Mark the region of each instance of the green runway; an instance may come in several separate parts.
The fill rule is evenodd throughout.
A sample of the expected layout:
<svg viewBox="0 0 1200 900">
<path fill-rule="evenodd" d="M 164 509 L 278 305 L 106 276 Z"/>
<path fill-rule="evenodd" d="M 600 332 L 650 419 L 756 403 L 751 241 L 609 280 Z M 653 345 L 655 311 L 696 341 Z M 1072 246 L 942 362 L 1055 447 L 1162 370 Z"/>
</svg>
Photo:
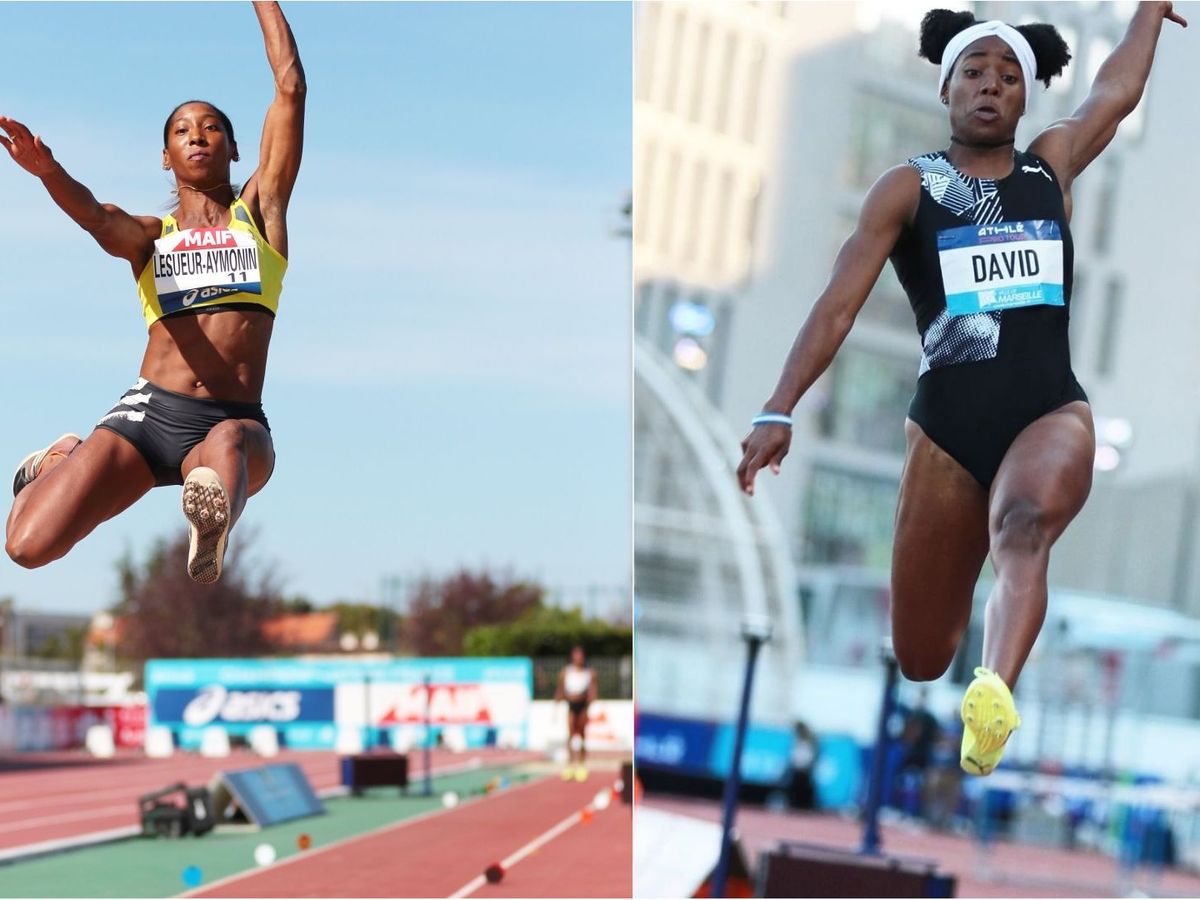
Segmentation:
<svg viewBox="0 0 1200 900">
<path fill-rule="evenodd" d="M 401 796 L 396 789 L 373 789 L 360 798 L 340 797 L 323 800 L 328 813 L 253 831 L 211 832 L 201 837 L 143 839 L 138 837 L 0 866 L 0 897 L 43 898 L 171 897 L 193 889 L 183 881 L 184 869 L 197 865 L 204 876 L 199 888 L 225 877 L 256 868 L 254 853 L 256 846 L 267 842 L 275 848 L 278 861 L 302 853 L 296 841 L 302 833 L 311 837 L 310 851 L 340 840 L 442 808 L 442 793 L 456 790 L 464 804 L 477 800 L 488 780 L 506 775 L 515 786 L 536 776 L 502 767 L 486 768 L 434 778 L 432 797 L 419 796 L 420 778 L 410 786 L 410 796 Z"/>
</svg>

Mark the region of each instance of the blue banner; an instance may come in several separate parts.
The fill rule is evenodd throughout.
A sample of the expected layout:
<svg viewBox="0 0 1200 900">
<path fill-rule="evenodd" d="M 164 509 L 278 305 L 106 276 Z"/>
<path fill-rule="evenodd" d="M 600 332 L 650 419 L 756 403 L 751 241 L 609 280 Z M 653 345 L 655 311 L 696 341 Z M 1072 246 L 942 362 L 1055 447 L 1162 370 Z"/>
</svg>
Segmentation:
<svg viewBox="0 0 1200 900">
<path fill-rule="evenodd" d="M 683 773 L 724 779 L 730 770 L 735 728 L 732 724 L 640 713 L 637 719 L 635 757 L 638 764 L 679 771 Z M 787 774 L 794 736 L 788 728 L 750 724 L 747 729 L 741 764 L 742 779 L 748 782 L 762 784 L 775 784 L 783 781 Z"/>
<path fill-rule="evenodd" d="M 710 774 L 711 751 L 717 727 L 716 723 L 642 713 L 638 715 L 636 725 L 635 758 L 638 765 L 648 765 L 679 770 L 690 774 L 705 775 Z"/>
<path fill-rule="evenodd" d="M 197 728 L 212 724 L 229 725 L 273 724 L 278 725 L 300 722 L 331 722 L 334 717 L 334 688 L 280 689 L 276 686 L 268 689 L 244 685 L 230 686 L 211 684 L 201 688 L 160 688 L 152 695 L 153 720 L 159 724 L 188 726 Z"/>
</svg>

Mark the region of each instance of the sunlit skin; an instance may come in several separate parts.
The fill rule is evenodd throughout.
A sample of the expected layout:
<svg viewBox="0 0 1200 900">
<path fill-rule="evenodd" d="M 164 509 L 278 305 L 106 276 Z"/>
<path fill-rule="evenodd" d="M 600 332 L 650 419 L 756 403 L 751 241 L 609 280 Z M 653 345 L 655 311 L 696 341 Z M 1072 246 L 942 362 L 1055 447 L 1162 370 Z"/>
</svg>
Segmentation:
<svg viewBox="0 0 1200 900">
<path fill-rule="evenodd" d="M 1091 412 L 1086 402 L 1072 402 L 1028 424 L 1008 450 L 989 491 L 909 420 L 906 424 L 907 451 L 900 487 L 893 547 L 891 616 L 893 645 L 903 674 L 913 680 L 931 680 L 946 672 L 969 622 L 973 595 L 983 565 L 990 555 L 997 579 L 986 608 L 982 665 L 996 672 L 1011 688 L 1016 682 L 1045 618 L 1049 550 L 1081 508 L 1090 490 L 1095 443 Z M 903 230 L 914 221 L 921 194 L 920 176 L 912 166 L 902 164 L 884 173 L 866 195 L 856 229 L 840 250 L 828 285 L 816 301 L 789 354 L 778 383 L 763 410 L 788 414 L 833 360 Z M 1072 211 L 1071 187 L 1076 179 L 1110 142 L 1120 122 L 1135 109 L 1147 81 L 1163 22 L 1187 25 L 1168 2 L 1140 3 L 1124 37 L 1098 71 L 1087 97 L 1073 114 L 1046 127 L 1028 147 L 1056 172 L 1068 221 Z M 942 92 L 950 127 L 949 161 L 967 176 L 1000 180 L 1013 173 L 1015 132 L 1029 91 L 1014 53 L 1001 38 L 989 35 L 964 47 Z M 791 429 L 778 424 L 755 427 L 742 442 L 743 458 L 736 473 L 742 490 L 752 496 L 758 471 L 766 468 L 777 474 L 791 444 Z"/>
<path fill-rule="evenodd" d="M 155 485 L 153 473 L 139 451 L 123 437 L 105 429 L 98 429 L 70 451 L 48 456 L 36 479 L 17 495 L 7 523 L 6 550 L 16 563 L 33 569 L 61 557 L 99 524 L 123 511 Z M 247 308 L 209 311 L 162 319 L 151 325 L 139 376 L 165 389 L 194 397 L 253 404 L 260 401 L 273 322 L 268 313 Z M 253 3 L 277 90 L 263 125 L 258 166 L 239 192 L 263 237 L 286 259 L 288 252 L 286 211 L 298 172 L 302 151 L 306 82 L 292 33 L 277 2 Z M 228 224 L 235 196 L 230 167 L 239 160 L 238 147 L 208 103 L 190 103 L 173 112 L 160 164 L 175 177 L 179 203 L 173 213 L 180 229 Z M 52 199 L 110 255 L 126 260 L 136 281 L 150 259 L 163 225 L 159 217 L 131 215 L 113 204 L 99 203 L 87 188 L 65 172 L 48 146 L 22 123 L 0 115 L 0 143 L 20 168 L 41 179 Z M 240 516 L 247 498 L 265 486 L 275 464 L 270 431 L 253 419 L 232 419 L 220 423 L 182 460 L 181 477 L 202 465 L 216 471 L 228 495 L 231 522 Z"/>
</svg>

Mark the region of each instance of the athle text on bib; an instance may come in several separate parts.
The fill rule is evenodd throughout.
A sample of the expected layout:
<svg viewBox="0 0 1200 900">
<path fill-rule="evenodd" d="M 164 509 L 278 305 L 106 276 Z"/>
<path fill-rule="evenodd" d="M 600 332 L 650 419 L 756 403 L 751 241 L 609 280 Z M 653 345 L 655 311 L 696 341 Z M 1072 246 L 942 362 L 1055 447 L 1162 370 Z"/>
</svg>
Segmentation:
<svg viewBox="0 0 1200 900">
<path fill-rule="evenodd" d="M 1061 228 L 1056 220 L 1030 220 L 980 225 L 964 226 L 940 230 L 937 235 L 939 256 L 948 313 L 957 316 L 1037 305 L 1064 306 L 1063 272 L 1064 268 Z"/>
<path fill-rule="evenodd" d="M 218 227 L 203 227 L 176 232 L 156 240 L 152 264 L 156 290 L 164 315 L 197 304 L 237 293 L 262 294 L 258 246 L 253 235 L 248 232 Z"/>
</svg>

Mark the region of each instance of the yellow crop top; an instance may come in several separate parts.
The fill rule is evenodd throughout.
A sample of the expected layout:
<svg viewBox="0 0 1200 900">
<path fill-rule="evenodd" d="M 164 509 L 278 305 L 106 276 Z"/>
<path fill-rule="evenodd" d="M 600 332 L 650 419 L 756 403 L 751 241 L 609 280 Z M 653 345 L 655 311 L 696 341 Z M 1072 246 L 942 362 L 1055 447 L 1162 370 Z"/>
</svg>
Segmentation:
<svg viewBox="0 0 1200 900">
<path fill-rule="evenodd" d="M 161 237 L 156 240 L 153 254 L 138 279 L 138 288 L 147 328 L 160 319 L 177 313 L 216 306 L 243 305 L 260 308 L 275 315 L 288 261 L 272 247 L 258 230 L 246 204 L 239 197 L 230 208 L 230 222 L 226 227 L 204 227 L 179 230 L 175 217 L 168 215 L 163 220 Z"/>
</svg>

